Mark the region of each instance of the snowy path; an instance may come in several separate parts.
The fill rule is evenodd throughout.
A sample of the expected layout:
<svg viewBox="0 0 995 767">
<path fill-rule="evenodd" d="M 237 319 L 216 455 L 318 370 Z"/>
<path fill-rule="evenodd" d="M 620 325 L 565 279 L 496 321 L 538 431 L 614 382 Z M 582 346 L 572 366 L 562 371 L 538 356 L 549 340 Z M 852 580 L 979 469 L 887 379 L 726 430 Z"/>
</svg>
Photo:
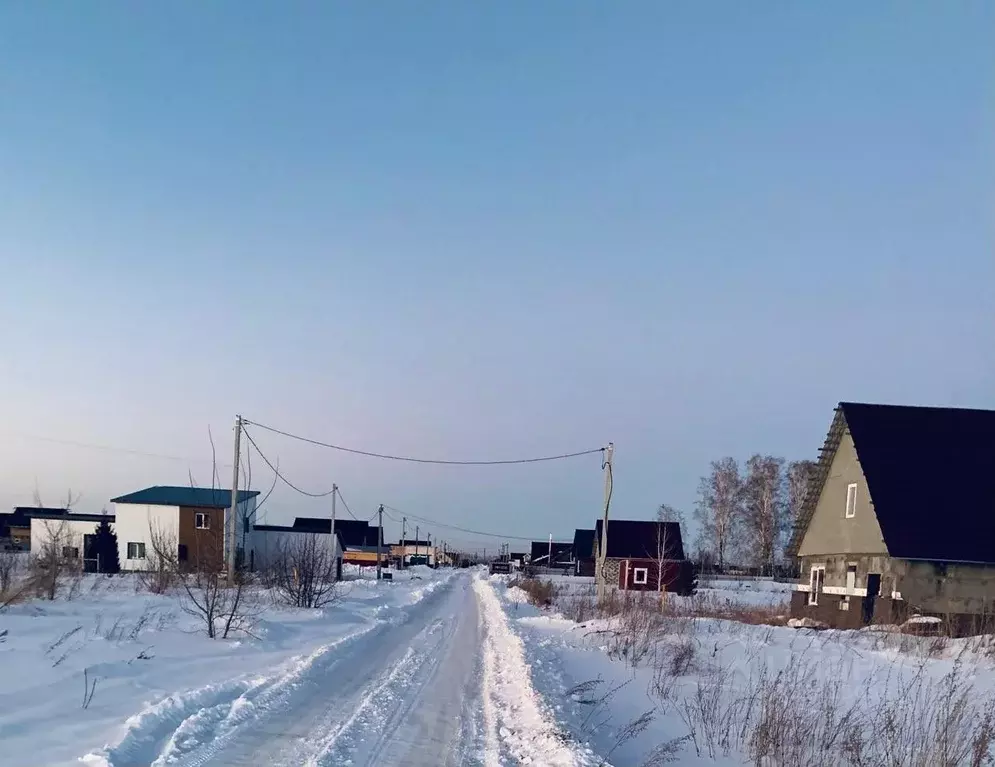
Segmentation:
<svg viewBox="0 0 995 767">
<path fill-rule="evenodd" d="M 82 761 L 99 767 L 198 766 L 242 767 L 262 764 L 282 766 L 383 765 L 490 767 L 521 764 L 577 766 L 595 763 L 590 754 L 575 751 L 545 718 L 543 704 L 532 686 L 520 642 L 510 630 L 492 586 L 479 577 L 458 574 L 417 603 L 321 648 L 276 673 L 177 694 L 166 703 L 146 710 L 129 720 L 129 732 L 118 745 Z"/>
</svg>

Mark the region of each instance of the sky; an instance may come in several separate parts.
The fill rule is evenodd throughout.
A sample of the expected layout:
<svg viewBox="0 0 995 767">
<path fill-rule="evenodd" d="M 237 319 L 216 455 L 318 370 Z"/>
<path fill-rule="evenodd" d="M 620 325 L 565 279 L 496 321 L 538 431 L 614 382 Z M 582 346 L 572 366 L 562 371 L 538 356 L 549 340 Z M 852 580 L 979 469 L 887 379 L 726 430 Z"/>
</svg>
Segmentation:
<svg viewBox="0 0 995 767">
<path fill-rule="evenodd" d="M 814 459 L 839 400 L 995 408 L 995 5 L 988 3 L 678 3 L 563 0 L 470 3 L 441 0 L 430 3 L 4 3 L 0 17 L 0 507 L 31 503 L 35 488 L 53 506 L 72 488 L 81 511 L 98 511 L 113 497 L 152 484 L 211 484 L 213 435 L 220 484 L 230 484 L 235 415 L 321 441 L 378 452 L 460 460 L 524 458 L 616 445 L 613 516 L 648 519 L 664 501 L 690 512 L 711 459 L 760 453 Z M 317 448 L 250 426 L 258 446 L 299 488 L 318 494 L 337 482 L 353 513 L 367 519 L 379 504 L 470 529 L 531 538 L 592 526 L 604 500 L 600 456 L 508 467 L 446 467 L 383 461 Z M 269 523 L 328 513 L 329 500 L 307 498 L 280 484 L 265 506 Z M 440 528 L 432 537 L 482 547 L 500 542 Z M 256 455 L 252 484 L 265 490 L 273 476 Z"/>
</svg>

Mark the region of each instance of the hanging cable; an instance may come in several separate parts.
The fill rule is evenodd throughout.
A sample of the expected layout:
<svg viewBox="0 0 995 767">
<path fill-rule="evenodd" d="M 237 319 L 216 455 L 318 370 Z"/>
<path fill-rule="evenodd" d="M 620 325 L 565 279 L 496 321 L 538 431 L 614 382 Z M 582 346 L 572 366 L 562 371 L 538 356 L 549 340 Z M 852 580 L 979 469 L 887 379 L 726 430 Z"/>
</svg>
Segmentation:
<svg viewBox="0 0 995 767">
<path fill-rule="evenodd" d="M 327 497 L 336 491 L 334 487 L 330 491 L 319 493 L 310 493 L 298 487 L 285 478 L 279 470 L 262 452 L 251 436 L 248 431 L 244 426 L 246 422 L 243 419 L 243 425 L 242 432 L 256 452 L 275 474 L 281 480 L 288 486 L 297 492 L 305 496 L 315 498 Z"/>
<path fill-rule="evenodd" d="M 360 521 L 358 517 L 354 514 L 342 495 L 340 490 L 336 487 L 336 492 L 339 499 L 343 505 L 347 513 L 355 520 Z"/>
<path fill-rule="evenodd" d="M 498 534 L 469 529 L 403 511 L 385 504 L 384 508 L 418 521 L 427 523 L 439 527 L 458 531 L 469 534 L 500 539 L 510 540 L 525 541 L 529 542 L 533 541 L 544 540 L 544 537 L 534 538 L 528 538 L 519 536 Z"/>
<path fill-rule="evenodd" d="M 473 466 L 526 464 L 567 459 L 599 453 L 603 453 L 604 447 L 556 455 L 530 458 L 502 460 L 453 460 L 431 459 L 387 454 L 361 450 L 323 442 L 287 432 L 256 422 L 243 419 L 243 424 L 249 424 L 280 435 L 317 446 L 353 454 L 382 459 L 424 464 Z"/>
</svg>

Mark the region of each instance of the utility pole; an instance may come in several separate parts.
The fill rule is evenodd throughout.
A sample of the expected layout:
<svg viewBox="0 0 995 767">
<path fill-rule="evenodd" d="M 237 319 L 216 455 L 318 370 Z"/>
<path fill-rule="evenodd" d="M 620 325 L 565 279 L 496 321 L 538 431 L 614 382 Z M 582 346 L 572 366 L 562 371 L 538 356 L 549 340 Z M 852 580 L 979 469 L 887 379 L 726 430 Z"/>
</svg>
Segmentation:
<svg viewBox="0 0 995 767">
<path fill-rule="evenodd" d="M 611 441 L 605 449 L 603 461 L 603 470 L 605 474 L 605 501 L 601 535 L 598 547 L 598 556 L 596 564 L 596 587 L 598 600 L 603 600 L 607 595 L 607 585 L 604 570 L 607 553 L 607 530 L 609 518 L 609 510 L 613 487 L 613 458 L 614 444 Z"/>
<path fill-rule="evenodd" d="M 330 536 L 330 544 L 332 556 L 332 582 L 336 581 L 338 573 L 337 562 L 337 538 L 335 532 L 336 510 L 336 496 L 338 492 L 337 484 L 333 483 L 331 503 Z"/>
<path fill-rule="evenodd" d="M 238 491 L 239 479 L 240 447 L 240 441 L 242 426 L 242 417 L 237 414 L 235 426 L 232 491 L 229 523 L 227 527 L 230 532 L 230 538 L 228 544 L 229 552 L 227 574 L 227 582 L 230 587 L 234 582 L 237 532 L 237 518 L 239 495 Z"/>
<path fill-rule="evenodd" d="M 384 507 L 381 503 L 378 509 L 378 523 L 379 527 L 377 547 L 377 581 L 381 580 L 382 576 L 381 559 L 381 552 L 383 536 L 382 521 Z"/>
<path fill-rule="evenodd" d="M 549 547 L 547 563 L 547 569 L 552 569 L 552 532 L 549 535 Z"/>
<path fill-rule="evenodd" d="M 427 553 L 428 563 L 430 567 L 431 567 L 434 560 L 432 544 L 431 543 L 431 534 L 427 532 Z"/>
<path fill-rule="evenodd" d="M 415 555 L 416 561 L 420 555 L 419 536 L 420 530 L 420 526 L 416 524 L 415 545 Z"/>
<path fill-rule="evenodd" d="M 401 568 L 405 570 L 405 558 L 407 553 L 406 534 L 406 517 L 402 517 L 402 525 L 401 548 Z"/>
</svg>

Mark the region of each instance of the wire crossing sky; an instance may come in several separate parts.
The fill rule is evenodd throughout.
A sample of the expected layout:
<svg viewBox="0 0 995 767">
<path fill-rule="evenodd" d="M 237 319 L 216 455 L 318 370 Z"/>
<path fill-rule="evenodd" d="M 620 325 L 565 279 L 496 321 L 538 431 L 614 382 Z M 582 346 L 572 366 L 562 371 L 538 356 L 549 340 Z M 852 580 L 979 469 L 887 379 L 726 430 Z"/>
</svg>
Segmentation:
<svg viewBox="0 0 995 767">
<path fill-rule="evenodd" d="M 282 430 L 360 452 L 323 448 L 250 426 L 256 446 L 296 487 L 318 496 L 338 482 L 361 518 L 385 501 L 455 526 L 524 536 L 592 527 L 603 505 L 603 477 L 594 457 L 562 455 L 616 443 L 612 516 L 647 520 L 662 502 L 692 514 L 700 478 L 715 458 L 767 455 L 815 459 L 839 400 L 995 408 L 995 67 L 991 66 L 995 4 L 976 0 L 943 5 L 907 2 L 758 4 L 506 0 L 500 3 L 259 3 L 177 0 L 165 4 L 0 3 L 0 94 L 4 108 L 0 166 L 0 507 L 31 503 L 35 485 L 48 500 L 82 492 L 79 511 L 99 512 L 113 497 L 151 485 L 210 483 L 212 432 L 219 469 L 232 460 L 235 413 L 256 413 Z M 306 497 L 280 481 L 266 506 L 271 523 L 327 514 L 331 497 Z M 487 460 L 554 458 L 498 470 Z M 405 457 L 484 464 L 415 463 Z"/>
</svg>

